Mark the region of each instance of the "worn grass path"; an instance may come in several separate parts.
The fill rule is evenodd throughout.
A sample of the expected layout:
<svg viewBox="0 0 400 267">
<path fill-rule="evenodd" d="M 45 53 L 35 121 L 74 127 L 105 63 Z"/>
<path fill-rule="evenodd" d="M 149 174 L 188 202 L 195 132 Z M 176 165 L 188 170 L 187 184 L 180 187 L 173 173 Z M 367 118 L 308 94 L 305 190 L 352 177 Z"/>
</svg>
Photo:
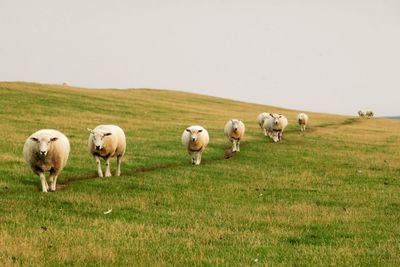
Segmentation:
<svg viewBox="0 0 400 267">
<path fill-rule="evenodd" d="M 364 265 L 400 265 L 399 227 L 400 209 L 400 122 L 395 120 L 365 119 L 310 113 L 311 125 L 307 133 L 301 134 L 295 122 L 296 111 L 192 94 L 159 90 L 98 90 L 25 83 L 0 83 L 0 266 L 108 266 L 112 265 L 159 266 L 214 265 L 233 266 L 266 265 Z M 69 137 L 72 149 L 69 163 L 60 176 L 58 191 L 54 193 L 41 193 L 39 180 L 26 165 L 22 157 L 22 148 L 26 138 L 39 128 L 57 128 Z M 126 131 L 128 148 L 122 166 L 122 177 L 96 178 L 96 168 L 94 160 L 87 151 L 87 129 L 102 123 L 119 124 Z M 191 166 L 189 158 L 180 142 L 180 134 L 190 124 L 200 124 L 210 132 L 210 144 L 203 156 L 202 166 Z M 282 143 L 274 144 L 264 138 L 254 119 L 261 111 L 284 113 L 289 119 L 289 126 Z M 232 117 L 243 119 L 247 128 L 240 152 L 229 160 L 223 160 L 223 152 L 230 145 L 222 133 L 225 122 Z M 115 160 L 110 164 L 114 172 Z M 103 214 L 111 208 L 111 213 Z"/>
</svg>

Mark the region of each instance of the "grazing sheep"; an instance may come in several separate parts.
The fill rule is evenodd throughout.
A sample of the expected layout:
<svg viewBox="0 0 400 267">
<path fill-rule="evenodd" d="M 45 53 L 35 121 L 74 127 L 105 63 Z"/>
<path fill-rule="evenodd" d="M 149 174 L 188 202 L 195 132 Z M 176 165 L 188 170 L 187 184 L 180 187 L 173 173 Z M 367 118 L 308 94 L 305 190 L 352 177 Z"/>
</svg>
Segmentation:
<svg viewBox="0 0 400 267">
<path fill-rule="evenodd" d="M 241 138 L 243 137 L 245 130 L 245 126 L 243 122 L 239 120 L 235 119 L 232 119 L 227 122 L 225 126 L 224 131 L 225 134 L 232 143 L 232 152 L 240 151 L 240 146 L 239 148 Z"/>
<path fill-rule="evenodd" d="M 268 133 L 263 126 L 264 124 L 265 119 L 269 117 L 270 115 L 270 113 L 263 112 L 259 114 L 257 118 L 257 122 L 262 130 L 263 130 L 264 135 L 267 136 L 268 136 Z"/>
<path fill-rule="evenodd" d="M 209 142 L 209 136 L 207 130 L 205 129 L 201 126 L 195 125 L 197 126 L 191 126 L 186 129 L 183 133 L 181 138 L 182 144 L 186 147 L 188 152 L 192 159 L 192 164 L 197 165 L 199 165 L 201 161 L 202 154 Z"/>
<path fill-rule="evenodd" d="M 302 132 L 306 130 L 306 127 L 308 123 L 308 115 L 304 113 L 299 113 L 297 117 L 298 123 L 300 125 L 301 129 Z"/>
<path fill-rule="evenodd" d="M 364 111 L 360 110 L 358 112 L 359 117 L 363 118 L 364 116 L 365 118 L 366 114 Z"/>
<path fill-rule="evenodd" d="M 32 134 L 26 141 L 24 145 L 23 152 L 25 160 L 30 166 L 34 173 L 40 177 L 43 192 L 54 191 L 56 190 L 57 177 L 66 165 L 69 155 L 70 149 L 70 145 L 67 137 L 62 133 L 56 130 L 48 129 L 42 129 Z M 49 178 L 51 182 L 50 189 L 44 173 L 48 171 L 51 173 Z"/>
<path fill-rule="evenodd" d="M 368 110 L 366 111 L 365 112 L 365 116 L 368 118 L 370 118 L 374 116 L 374 115 L 373 111 L 369 110 Z"/>
<path fill-rule="evenodd" d="M 282 138 L 283 132 L 287 125 L 288 125 L 288 121 L 286 117 L 280 114 L 270 114 L 270 116 L 266 119 L 265 119 L 263 127 L 269 134 L 269 135 L 273 140 L 275 142 L 282 140 Z"/>
<path fill-rule="evenodd" d="M 88 128 L 88 130 L 90 133 L 88 143 L 89 151 L 95 158 L 98 170 L 98 176 L 103 178 L 103 173 L 101 167 L 100 157 L 104 159 L 106 163 L 106 168 L 105 177 L 111 177 L 110 165 L 110 161 L 113 157 L 117 156 L 117 167 L 116 171 L 115 176 L 120 176 L 121 173 L 120 168 L 123 155 L 124 156 L 126 148 L 126 140 L 124 132 L 121 128 L 115 125 L 99 125 L 92 130 Z"/>
</svg>

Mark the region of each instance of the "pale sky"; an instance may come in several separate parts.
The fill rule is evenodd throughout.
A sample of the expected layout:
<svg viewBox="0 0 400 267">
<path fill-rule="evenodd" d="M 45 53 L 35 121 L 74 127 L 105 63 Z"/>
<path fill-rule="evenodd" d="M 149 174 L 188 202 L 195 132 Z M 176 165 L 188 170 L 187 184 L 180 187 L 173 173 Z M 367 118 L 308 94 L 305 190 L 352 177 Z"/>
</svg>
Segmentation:
<svg viewBox="0 0 400 267">
<path fill-rule="evenodd" d="M 102 88 L 153 88 L 181 90 L 245 101 L 311 111 L 353 115 L 360 109 L 373 109 L 378 116 L 391 115 L 400 115 L 400 1 L 396 0 L 309 0 L 196 0 L 146 0 L 141 1 L 107 0 L 0 0 L 0 81 L 25 81 L 49 83 L 61 83 L 66 81 L 75 86 Z"/>
</svg>

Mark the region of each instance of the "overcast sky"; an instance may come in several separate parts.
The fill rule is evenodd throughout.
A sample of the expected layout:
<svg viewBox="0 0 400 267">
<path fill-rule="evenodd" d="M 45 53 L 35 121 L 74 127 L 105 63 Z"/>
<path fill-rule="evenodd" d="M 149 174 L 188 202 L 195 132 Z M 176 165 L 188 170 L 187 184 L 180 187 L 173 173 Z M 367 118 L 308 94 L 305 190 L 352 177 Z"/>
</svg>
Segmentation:
<svg viewBox="0 0 400 267">
<path fill-rule="evenodd" d="M 0 0 L 0 81 L 27 81 L 49 83 L 60 83 L 66 81 L 73 85 L 85 87 L 140 88 L 154 88 L 182 90 L 246 101 L 304 110 L 342 114 L 355 114 L 358 109 L 372 109 L 379 115 L 400 115 L 400 1 L 338 0 L 326 1 L 270 0 L 181 0 L 112 1 L 98 0 Z"/>
</svg>

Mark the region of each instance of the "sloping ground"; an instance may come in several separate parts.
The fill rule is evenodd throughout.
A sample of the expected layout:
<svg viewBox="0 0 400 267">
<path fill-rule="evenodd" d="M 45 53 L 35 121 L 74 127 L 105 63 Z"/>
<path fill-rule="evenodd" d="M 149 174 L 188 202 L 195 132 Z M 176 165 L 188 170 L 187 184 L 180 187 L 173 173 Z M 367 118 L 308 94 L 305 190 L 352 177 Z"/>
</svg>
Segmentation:
<svg viewBox="0 0 400 267">
<path fill-rule="evenodd" d="M 199 95 L 161 90 L 98 90 L 25 83 L 0 83 L 0 207 L 0 265 L 122 265 L 231 265 L 396 265 L 400 263 L 399 231 L 400 207 L 399 185 L 400 165 L 400 120 L 364 119 L 309 113 L 311 120 L 310 130 L 301 135 L 295 120 L 297 111 L 239 102 Z M 42 128 L 56 128 L 68 135 L 72 148 L 69 163 L 60 176 L 58 191 L 54 193 L 40 193 L 39 180 L 26 165 L 22 158 L 22 149 L 25 139 L 33 132 Z M 104 123 L 118 124 L 126 131 L 128 149 L 122 165 L 122 176 L 100 179 L 96 178 L 96 164 L 87 151 L 88 129 Z M 180 140 L 181 132 L 190 124 L 200 124 L 210 132 L 210 144 L 203 156 L 202 166 L 192 166 Z M 263 136 L 255 120 L 261 111 L 284 113 L 289 119 L 289 126 L 281 143 L 273 144 Z M 223 159 L 223 152 L 230 145 L 223 133 L 224 122 L 233 117 L 240 118 L 246 123 L 246 134 L 239 153 L 229 160 Z M 103 214 L 111 208 L 111 213 Z"/>
</svg>

